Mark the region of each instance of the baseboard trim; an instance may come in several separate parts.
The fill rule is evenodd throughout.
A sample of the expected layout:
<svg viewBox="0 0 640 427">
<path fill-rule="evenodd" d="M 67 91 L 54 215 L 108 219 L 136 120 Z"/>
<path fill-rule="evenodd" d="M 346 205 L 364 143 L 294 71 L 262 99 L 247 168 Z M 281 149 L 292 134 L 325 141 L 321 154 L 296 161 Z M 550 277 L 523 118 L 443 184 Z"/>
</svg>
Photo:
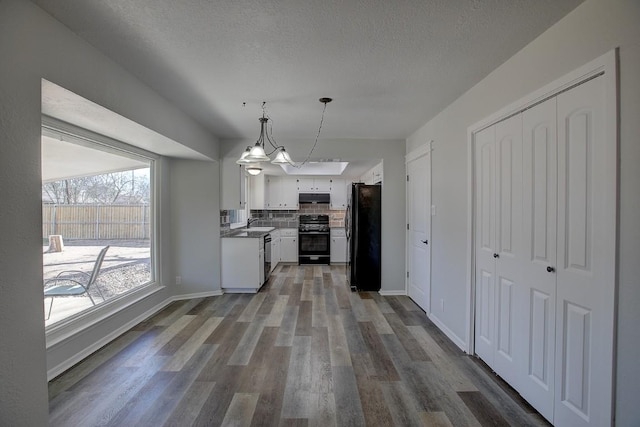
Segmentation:
<svg viewBox="0 0 640 427">
<path fill-rule="evenodd" d="M 259 288 L 227 288 L 225 289 L 224 289 L 223 293 L 236 294 L 256 294 L 259 290 Z"/>
<path fill-rule="evenodd" d="M 378 293 L 382 296 L 406 296 L 406 291 L 404 290 L 380 290 Z"/>
<path fill-rule="evenodd" d="M 172 297 L 172 301 L 184 300 L 188 299 L 203 298 L 217 296 L 221 296 L 225 293 L 221 290 L 215 290 L 213 291 L 202 292 L 196 293 L 179 295 Z"/>
<path fill-rule="evenodd" d="M 462 350 L 466 353 L 468 353 L 468 349 L 467 346 L 466 341 L 457 336 L 454 332 L 449 329 L 445 324 L 432 313 L 429 318 L 448 338 Z"/>
<path fill-rule="evenodd" d="M 131 329 L 141 322 L 149 318 L 173 302 L 181 300 L 200 298 L 215 296 L 220 296 L 225 293 L 221 290 L 202 292 L 198 293 L 178 295 L 170 297 L 136 317 L 92 344 L 56 366 L 47 371 L 47 381 L 50 381 L 70 368 Z M 67 338 L 72 340 L 73 336 Z M 56 345 L 61 345 L 59 341 Z"/>
</svg>

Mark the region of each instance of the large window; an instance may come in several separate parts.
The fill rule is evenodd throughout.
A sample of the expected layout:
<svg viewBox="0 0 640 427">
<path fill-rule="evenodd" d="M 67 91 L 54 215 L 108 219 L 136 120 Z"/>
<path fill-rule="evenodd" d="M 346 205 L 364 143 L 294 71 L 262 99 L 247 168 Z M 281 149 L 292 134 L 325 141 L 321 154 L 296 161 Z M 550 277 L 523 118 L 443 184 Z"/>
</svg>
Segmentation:
<svg viewBox="0 0 640 427">
<path fill-rule="evenodd" d="M 88 137 L 80 131 L 74 133 L 43 125 L 42 138 L 42 182 L 44 306 L 45 321 L 47 326 L 75 318 L 108 302 L 127 297 L 141 287 L 155 282 L 155 270 L 153 253 L 154 229 L 154 156 L 127 145 L 98 136 Z"/>
</svg>

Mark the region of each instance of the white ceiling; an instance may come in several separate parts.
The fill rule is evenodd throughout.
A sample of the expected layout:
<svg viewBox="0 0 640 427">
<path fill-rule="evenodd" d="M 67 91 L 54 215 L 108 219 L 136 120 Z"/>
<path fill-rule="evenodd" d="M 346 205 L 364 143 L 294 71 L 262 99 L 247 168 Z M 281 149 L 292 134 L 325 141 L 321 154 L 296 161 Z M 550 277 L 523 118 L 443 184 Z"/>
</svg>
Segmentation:
<svg viewBox="0 0 640 427">
<path fill-rule="evenodd" d="M 328 106 L 321 138 L 353 138 L 404 139 L 503 62 L 578 5 L 581 0 L 237 0 L 32 0 L 37 4 L 221 138 L 256 138 L 259 130 L 258 118 L 262 101 L 267 101 L 267 111 L 273 119 L 274 134 L 283 139 L 315 137 L 322 107 L 317 98 L 325 96 L 335 98 Z"/>
</svg>

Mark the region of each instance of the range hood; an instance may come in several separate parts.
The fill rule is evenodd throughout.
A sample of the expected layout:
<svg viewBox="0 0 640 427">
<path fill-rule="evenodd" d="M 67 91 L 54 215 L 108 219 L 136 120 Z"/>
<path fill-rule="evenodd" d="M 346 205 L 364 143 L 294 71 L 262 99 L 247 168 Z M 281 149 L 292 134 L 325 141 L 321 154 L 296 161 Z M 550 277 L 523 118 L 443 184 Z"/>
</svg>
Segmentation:
<svg viewBox="0 0 640 427">
<path fill-rule="evenodd" d="M 330 202 L 330 193 L 299 193 L 299 203 L 302 204 L 322 204 L 320 203 L 329 204 Z"/>
</svg>

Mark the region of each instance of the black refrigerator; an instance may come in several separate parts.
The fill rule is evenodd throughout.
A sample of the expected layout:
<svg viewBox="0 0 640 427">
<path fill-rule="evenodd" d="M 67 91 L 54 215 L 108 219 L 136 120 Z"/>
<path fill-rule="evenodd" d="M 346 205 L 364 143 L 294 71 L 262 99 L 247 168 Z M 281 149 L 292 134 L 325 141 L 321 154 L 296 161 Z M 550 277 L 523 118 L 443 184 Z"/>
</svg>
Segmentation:
<svg viewBox="0 0 640 427">
<path fill-rule="evenodd" d="M 345 224 L 349 250 L 349 261 L 347 267 L 347 281 L 352 290 L 367 291 L 379 291 L 381 287 L 381 185 L 367 185 L 355 182 L 351 187 L 351 194 L 345 220 Z"/>
</svg>

